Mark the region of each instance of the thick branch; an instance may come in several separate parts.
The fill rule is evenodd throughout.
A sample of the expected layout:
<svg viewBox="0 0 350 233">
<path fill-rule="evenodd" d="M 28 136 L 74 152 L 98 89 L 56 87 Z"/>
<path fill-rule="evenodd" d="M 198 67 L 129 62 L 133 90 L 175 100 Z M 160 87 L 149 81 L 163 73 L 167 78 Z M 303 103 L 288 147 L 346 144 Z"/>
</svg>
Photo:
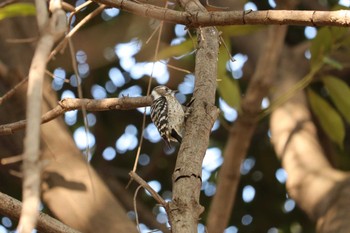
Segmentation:
<svg viewBox="0 0 350 233">
<path fill-rule="evenodd" d="M 112 0 L 95 0 L 95 2 L 102 3 L 108 6 L 115 7 L 132 13 L 140 16 L 144 16 L 177 24 L 182 24 L 193 27 L 203 26 L 235 25 L 257 25 L 289 25 L 312 26 L 350 26 L 350 10 L 326 11 L 275 10 L 255 11 L 241 11 L 213 12 L 197 11 L 196 14 L 191 14 L 190 11 L 186 12 L 182 12 L 151 5 L 147 4 L 139 4 L 138 1 Z"/>
<path fill-rule="evenodd" d="M 64 224 L 46 214 L 40 212 L 37 225 L 37 229 L 41 232 L 56 233 L 77 233 L 79 232 L 75 230 L 70 228 Z M 14 220 L 18 220 L 21 212 L 22 206 L 21 202 L 7 195 L 0 192 L 0 214 L 7 216 L 12 219 Z"/>
<path fill-rule="evenodd" d="M 57 106 L 53 109 L 46 113 L 41 117 L 41 124 L 46 123 L 52 120 L 68 111 L 75 110 L 80 110 L 84 106 L 87 111 L 97 111 L 120 110 L 127 110 L 134 109 L 139 107 L 143 107 L 150 106 L 151 102 L 152 102 L 151 97 L 124 97 L 122 98 L 109 98 L 100 100 L 88 99 L 73 99 L 69 98 L 61 100 Z M 14 132 L 25 128 L 27 121 L 23 120 L 18 122 L 2 125 L 0 125 L 0 135 L 6 135 L 14 133 Z"/>
<path fill-rule="evenodd" d="M 198 47 L 196 54 L 195 69 L 195 83 L 193 111 L 186 123 L 186 131 L 179 152 L 173 177 L 173 196 L 172 200 L 169 204 L 169 211 L 168 213 L 173 233 L 197 233 L 197 227 L 203 208 L 199 203 L 201 184 L 202 163 L 209 141 L 209 137 L 212 126 L 216 119 L 218 114 L 218 109 L 214 106 L 215 98 L 217 70 L 217 64 L 219 44 L 219 34 L 215 27 L 205 27 L 197 29 Z M 206 9 L 197 1 L 193 1 L 181 0 L 181 5 L 189 12 L 198 12 Z"/>
<path fill-rule="evenodd" d="M 38 209 L 40 205 L 40 186 L 41 164 L 39 163 L 40 145 L 40 118 L 42 106 L 42 97 L 44 78 L 46 68 L 47 58 L 52 48 L 54 43 L 65 31 L 65 12 L 61 9 L 60 1 L 56 0 L 52 0 L 50 3 L 52 15 L 49 20 L 46 1 L 40 0 L 36 0 L 37 20 L 41 34 L 42 34 L 38 42 L 28 75 L 27 104 L 26 116 L 28 120 L 26 127 L 26 134 L 24 142 L 23 171 L 23 206 L 20 219 L 17 230 L 23 233 L 29 233 L 35 228 L 39 214 Z"/>
</svg>

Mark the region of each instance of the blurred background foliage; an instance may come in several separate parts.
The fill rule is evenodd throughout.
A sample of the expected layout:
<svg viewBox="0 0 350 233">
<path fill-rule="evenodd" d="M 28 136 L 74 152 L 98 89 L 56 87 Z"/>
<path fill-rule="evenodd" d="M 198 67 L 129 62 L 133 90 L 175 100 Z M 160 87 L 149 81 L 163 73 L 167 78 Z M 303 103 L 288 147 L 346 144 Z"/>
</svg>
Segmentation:
<svg viewBox="0 0 350 233">
<path fill-rule="evenodd" d="M 86 24 L 73 38 L 83 97 L 98 99 L 114 97 L 146 95 L 149 76 L 153 75 L 152 86 L 163 85 L 179 90 L 178 98 L 183 104 L 189 100 L 194 87 L 194 66 L 196 39 L 192 29 L 187 29 L 182 25 L 163 24 L 159 43 L 159 53 L 155 55 L 158 33 L 151 36 L 160 25 L 159 21 L 136 16 L 113 8 L 107 9 Z M 349 153 L 350 149 L 349 136 L 350 111 L 349 66 L 348 62 L 350 41 L 348 28 L 323 28 L 290 26 L 285 43 L 290 47 L 306 44 L 304 61 L 310 64 L 310 72 L 295 89 L 306 88 L 315 120 L 319 127 L 320 137 L 327 147 L 327 153 L 334 166 L 347 171 L 350 167 Z M 267 113 L 260 121 L 246 158 L 241 167 L 241 179 L 236 202 L 229 225 L 224 233 L 246 232 L 289 233 L 314 232 L 314 225 L 289 197 L 284 187 L 287 175 L 276 158 L 271 144 Z M 228 127 L 234 123 L 240 111 L 240 98 L 244 94 L 254 69 L 258 53 L 264 41 L 250 41 L 251 36 L 266 31 L 266 26 L 228 26 L 218 28 L 222 33 L 223 44 L 220 48 L 218 67 L 218 83 L 217 104 L 221 110 L 221 115 L 214 125 L 209 146 L 203 165 L 203 178 L 201 204 L 208 210 L 212 196 L 215 194 L 217 173 L 223 161 L 222 152 L 226 142 Z M 77 146 L 86 154 L 87 144 L 90 148 L 89 161 L 110 187 L 115 180 L 125 186 L 129 180 L 128 173 L 132 168 L 142 129 L 142 116 L 145 110 L 141 109 L 126 111 L 89 112 L 87 116 L 89 133 L 85 133 L 82 113 L 78 111 L 66 112 L 64 118 L 71 131 Z M 178 146 L 167 148 L 149 117 L 149 108 L 146 108 L 147 117 L 142 148 L 137 173 L 167 200 L 171 198 L 171 176 L 174 168 Z M 49 70 L 53 73 L 52 88 L 57 94 L 59 99 L 70 97 L 77 98 L 77 83 L 68 48 L 49 62 Z M 257 0 L 248 2 L 239 0 L 232 4 L 222 0 L 215 3 L 233 10 L 249 9 L 256 10 L 274 9 L 277 3 L 272 0 L 266 1 Z M 326 10 L 349 7 L 350 1 L 344 0 L 299 1 L 298 9 Z M 165 211 L 157 206 L 155 202 L 145 191 L 138 198 L 151 209 L 155 220 L 161 223 L 167 223 Z M 99 6 L 93 2 L 72 18 L 71 28 Z M 14 230 L 15 224 L 6 217 L 1 217 L 0 233 Z M 18 181 L 14 185 L 0 185 L 1 189 L 20 199 Z M 262 111 L 279 103 L 270 103 L 267 98 L 261 103 Z M 198 232 L 205 232 L 206 212 L 204 212 Z M 142 232 L 154 227 L 143 223 L 140 215 Z M 131 219 L 135 217 L 133 209 L 125 205 Z M 84 0 L 68 2 L 75 6 L 82 4 Z M 135 187 L 129 187 L 130 195 Z M 172 8 L 178 7 L 173 4 L 168 5 Z"/>
</svg>

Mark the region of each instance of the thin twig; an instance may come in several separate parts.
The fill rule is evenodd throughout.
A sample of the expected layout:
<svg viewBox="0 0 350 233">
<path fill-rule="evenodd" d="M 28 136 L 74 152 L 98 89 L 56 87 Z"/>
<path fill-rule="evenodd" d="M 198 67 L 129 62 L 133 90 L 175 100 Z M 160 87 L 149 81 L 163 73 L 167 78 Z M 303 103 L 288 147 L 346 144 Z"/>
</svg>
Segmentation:
<svg viewBox="0 0 350 233">
<path fill-rule="evenodd" d="M 130 177 L 134 180 L 150 193 L 153 198 L 162 206 L 165 208 L 167 208 L 167 204 L 163 198 L 145 181 L 139 176 L 135 172 L 131 171 L 132 172 L 129 172 Z"/>
<path fill-rule="evenodd" d="M 152 33 L 146 41 L 145 44 L 148 44 L 153 37 L 159 29 L 161 26 L 161 22 Z"/>
<path fill-rule="evenodd" d="M 220 34 L 219 38 L 220 36 L 220 40 L 223 45 L 224 45 L 225 51 L 226 51 L 229 58 L 231 62 L 234 62 L 235 60 L 232 56 L 232 55 L 224 39 L 220 33 L 218 32 Z"/>
<path fill-rule="evenodd" d="M 81 10 L 85 7 L 92 3 L 92 1 L 88 0 L 90 1 L 87 1 L 75 8 L 73 12 L 70 15 L 68 21 L 68 25 L 71 25 L 74 14 L 75 15 Z M 68 33 L 70 30 L 70 28 L 68 28 Z"/>
<path fill-rule="evenodd" d="M 100 14 L 106 7 L 105 5 L 100 5 L 99 7 L 89 14 L 76 25 L 65 37 L 55 48 L 51 53 L 48 59 L 49 60 L 50 60 L 65 46 L 68 41 L 68 38 L 72 37 L 81 27 L 96 16 Z"/>
<path fill-rule="evenodd" d="M 63 2 L 62 0 L 62 6 L 63 10 L 70 12 L 74 12 L 75 10 L 75 8 L 70 4 L 66 2 Z"/>
<path fill-rule="evenodd" d="M 168 67 L 175 70 L 183 72 L 189 74 L 190 74 L 193 73 L 188 70 L 184 69 L 174 66 L 162 61 L 159 61 L 164 64 Z"/>
<path fill-rule="evenodd" d="M 140 227 L 139 224 L 138 214 L 137 207 L 137 203 L 136 198 L 139 191 L 142 187 L 140 184 L 137 189 L 135 191 L 133 199 L 134 210 L 136 223 L 137 229 L 139 233 L 141 233 Z"/>
<path fill-rule="evenodd" d="M 148 95 L 150 94 L 151 88 L 151 83 L 153 75 L 155 64 L 155 63 L 157 60 L 157 56 L 159 51 L 160 39 L 163 27 L 164 22 L 160 22 L 159 30 L 156 47 L 154 55 L 154 62 L 152 67 L 152 71 L 148 81 L 147 94 Z M 146 107 L 144 110 L 142 125 L 142 129 L 140 137 L 140 142 L 138 147 L 136 156 L 133 168 L 132 172 L 133 170 L 134 174 L 136 171 L 139 158 L 143 142 L 144 135 L 144 131 L 146 120 Z M 166 0 L 165 7 L 167 6 L 167 2 Z M 132 180 L 130 180 L 128 185 L 130 184 Z"/>
<path fill-rule="evenodd" d="M 17 155 L 5 158 L 0 159 L 0 164 L 5 165 L 15 163 L 23 160 L 23 155 L 21 154 L 22 155 Z"/>
<path fill-rule="evenodd" d="M 32 43 L 38 41 L 39 38 L 37 37 L 31 37 L 29 38 L 9 38 L 5 40 L 7 44 L 8 43 L 18 44 L 21 43 Z"/>
<path fill-rule="evenodd" d="M 47 75 L 54 79 L 59 79 L 63 80 L 63 82 L 67 83 L 71 82 L 67 79 L 66 79 L 59 77 L 55 76 L 54 74 L 47 70 L 45 71 Z"/>
<path fill-rule="evenodd" d="M 23 173 L 19 171 L 11 169 L 10 171 L 9 169 L 9 174 L 13 176 L 18 178 L 23 179 Z"/>
<path fill-rule="evenodd" d="M 14 95 L 18 88 L 28 81 L 28 77 L 27 77 L 22 80 L 6 93 L 1 97 L 0 98 L 0 105 L 5 101 Z"/>
<path fill-rule="evenodd" d="M 87 112 L 85 107 L 83 104 L 82 109 L 82 111 L 84 126 L 86 141 L 86 162 L 86 166 L 90 180 L 92 189 L 93 196 L 93 200 L 97 199 L 96 198 L 93 179 L 92 178 L 91 169 L 89 165 L 89 158 L 90 152 L 89 139 L 88 135 L 89 135 L 88 123 L 87 116 Z M 76 61 L 75 52 L 74 46 L 72 41 L 71 38 L 68 38 L 69 46 L 72 62 L 73 69 L 74 71 L 77 84 L 78 96 L 81 100 L 83 97 L 82 89 L 81 84 L 82 80 L 79 74 L 78 70 L 78 66 Z"/>
</svg>

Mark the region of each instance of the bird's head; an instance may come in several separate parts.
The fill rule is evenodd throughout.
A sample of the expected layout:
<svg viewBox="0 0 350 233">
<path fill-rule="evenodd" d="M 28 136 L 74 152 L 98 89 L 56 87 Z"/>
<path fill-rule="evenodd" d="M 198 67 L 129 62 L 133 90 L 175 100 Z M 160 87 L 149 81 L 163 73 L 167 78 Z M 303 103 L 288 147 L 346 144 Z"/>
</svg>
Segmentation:
<svg viewBox="0 0 350 233">
<path fill-rule="evenodd" d="M 154 100 L 160 98 L 162 96 L 169 96 L 167 95 L 176 96 L 174 95 L 178 92 L 173 90 L 172 90 L 169 88 L 165 86 L 157 86 L 152 90 L 151 95 L 153 99 Z"/>
</svg>

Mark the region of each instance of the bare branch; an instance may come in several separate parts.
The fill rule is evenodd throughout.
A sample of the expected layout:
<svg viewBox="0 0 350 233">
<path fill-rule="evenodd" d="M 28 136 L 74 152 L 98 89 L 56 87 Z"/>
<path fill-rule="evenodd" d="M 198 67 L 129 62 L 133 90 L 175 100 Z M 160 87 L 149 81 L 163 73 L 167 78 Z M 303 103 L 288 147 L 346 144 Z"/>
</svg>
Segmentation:
<svg viewBox="0 0 350 233">
<path fill-rule="evenodd" d="M 110 178 L 112 177 L 115 171 L 114 169 L 108 169 L 105 168 L 101 169 L 97 169 L 101 172 L 98 174 L 102 175 L 103 180 L 105 181 L 115 197 L 121 202 L 125 209 L 132 209 L 134 205 L 134 201 L 131 193 L 126 190 L 125 185 L 121 184 L 117 179 Z M 137 201 L 137 210 L 139 217 L 143 223 L 152 228 L 158 229 L 164 233 L 168 233 L 170 232 L 166 225 L 158 222 L 152 213 L 152 210 L 147 206 L 146 206 L 144 202 L 140 200 L 141 201 Z"/>
<path fill-rule="evenodd" d="M 69 98 L 61 100 L 58 105 L 53 109 L 46 113 L 41 117 L 41 124 L 46 123 L 52 120 L 68 111 L 79 110 L 85 107 L 87 111 L 98 111 L 121 110 L 127 110 L 134 109 L 139 107 L 143 107 L 150 106 L 152 101 L 151 97 L 134 97 L 112 98 L 108 98 L 100 100 L 88 99 L 75 99 Z M 0 125 L 0 135 L 5 135 L 12 134 L 16 131 L 23 129 L 26 125 L 27 121 L 26 120 L 22 120 L 17 122 L 3 125 Z"/>
<path fill-rule="evenodd" d="M 217 85 L 216 81 L 217 75 L 217 63 L 219 47 L 219 34 L 215 27 L 206 27 L 197 29 L 198 47 L 196 52 L 195 71 L 195 88 L 193 96 L 195 100 L 193 104 L 193 111 L 186 122 L 185 134 L 179 151 L 173 176 L 173 196 L 172 200 L 169 204 L 169 211 L 168 213 L 173 233 L 187 232 L 188 233 L 197 233 L 197 227 L 200 214 L 203 212 L 204 208 L 200 205 L 199 201 L 201 185 L 202 162 L 209 143 L 209 137 L 212 126 L 218 115 L 218 110 L 215 106 L 215 94 Z M 185 0 L 180 0 L 180 4 L 187 12 L 191 12 L 195 14 L 206 10 L 199 1 Z"/>
<path fill-rule="evenodd" d="M 79 232 L 71 228 L 59 221 L 55 219 L 44 213 L 40 213 L 39 216 L 38 220 L 37 229 L 39 232 L 62 233 L 77 233 Z M 21 212 L 22 207 L 22 203 L 19 201 L 5 194 L 0 192 L 0 214 L 3 215 L 7 216 L 10 218 L 14 220 L 18 220 Z"/>
<path fill-rule="evenodd" d="M 5 101 L 13 96 L 17 90 L 19 88 L 25 83 L 28 81 L 28 77 L 27 77 L 23 79 L 11 89 L 7 92 L 1 97 L 0 98 L 0 105 Z"/>
<path fill-rule="evenodd" d="M 137 15 L 156 19 L 177 24 L 183 24 L 189 26 L 189 27 L 231 25 L 289 25 L 312 26 L 350 26 L 350 10 L 326 11 L 277 10 L 253 11 L 231 11 L 197 12 L 194 14 L 164 8 L 147 4 L 140 4 L 136 1 L 114 0 L 95 0 L 95 2 L 102 3 L 108 6 L 115 7 L 132 13 Z"/>
<path fill-rule="evenodd" d="M 34 54 L 28 76 L 27 103 L 27 110 L 26 114 L 28 121 L 24 145 L 23 170 L 23 206 L 20 219 L 17 230 L 22 233 L 30 233 L 35 227 L 38 219 L 40 202 L 40 185 L 41 165 L 39 161 L 41 109 L 43 86 L 47 60 L 54 43 L 65 31 L 65 13 L 61 8 L 60 0 L 51 0 L 50 7 L 52 14 L 51 18 L 48 18 L 48 12 L 45 0 L 36 0 L 37 21 L 41 35 Z"/>
<path fill-rule="evenodd" d="M 0 165 L 8 165 L 6 164 L 16 163 L 23 160 L 23 155 L 21 154 L 22 155 L 17 155 L 4 158 L 0 159 Z"/>
<path fill-rule="evenodd" d="M 134 172 L 132 171 L 130 172 L 129 173 L 130 177 L 138 183 L 151 194 L 154 199 L 161 205 L 165 208 L 166 208 L 167 204 L 164 200 L 150 185 Z"/>
</svg>

